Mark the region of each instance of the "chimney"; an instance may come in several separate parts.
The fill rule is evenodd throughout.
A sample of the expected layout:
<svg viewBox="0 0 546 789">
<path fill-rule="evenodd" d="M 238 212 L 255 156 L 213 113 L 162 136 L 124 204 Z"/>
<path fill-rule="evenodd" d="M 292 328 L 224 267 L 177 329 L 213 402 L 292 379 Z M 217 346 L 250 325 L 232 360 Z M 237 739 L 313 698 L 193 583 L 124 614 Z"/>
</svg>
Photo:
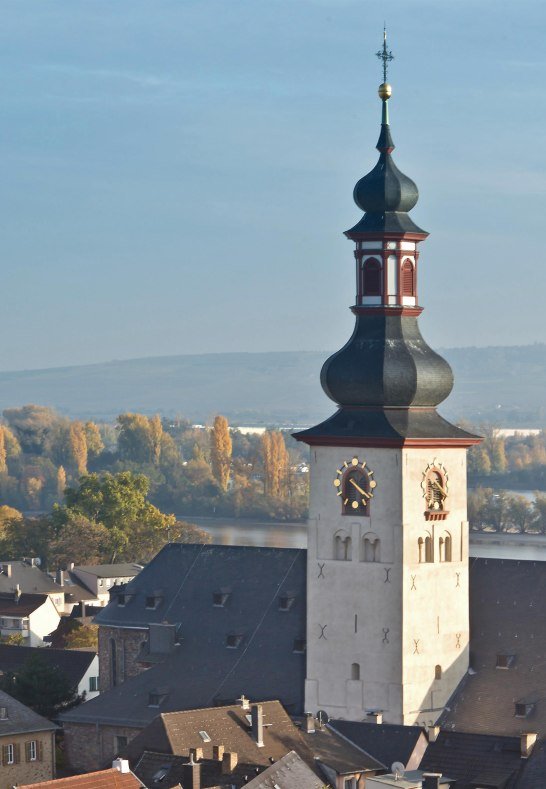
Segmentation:
<svg viewBox="0 0 546 789">
<path fill-rule="evenodd" d="M 201 765 L 197 763 L 190 757 L 190 762 L 182 766 L 182 775 L 183 781 L 182 783 L 183 789 L 201 789 Z"/>
<path fill-rule="evenodd" d="M 442 777 L 442 773 L 425 772 L 422 776 L 422 789 L 440 789 L 440 782 Z"/>
<path fill-rule="evenodd" d="M 304 731 L 309 734 L 311 733 L 315 733 L 315 718 L 313 713 L 307 712 L 305 714 Z"/>
<path fill-rule="evenodd" d="M 73 571 L 75 566 L 74 562 L 70 562 L 68 566 L 68 570 L 71 571 Z"/>
<path fill-rule="evenodd" d="M 22 591 L 21 593 L 21 588 L 19 584 L 17 584 L 15 589 L 14 596 L 15 602 L 18 603 L 21 597 Z"/>
<path fill-rule="evenodd" d="M 369 717 L 371 722 L 377 724 L 382 724 L 383 722 L 383 713 L 380 709 L 375 711 L 371 711 L 367 713 L 367 717 Z"/>
<path fill-rule="evenodd" d="M 531 755 L 532 751 L 537 739 L 537 734 L 528 732 L 526 733 L 522 733 L 520 737 L 520 749 L 522 758 L 527 758 Z"/>
<path fill-rule="evenodd" d="M 64 587 L 64 572 L 61 568 L 56 571 L 56 583 L 62 587 L 63 585 Z"/>
<path fill-rule="evenodd" d="M 428 727 L 427 733 L 428 741 L 432 743 L 436 741 L 440 732 L 440 727 L 436 725 L 433 725 Z"/>
<path fill-rule="evenodd" d="M 263 736 L 264 731 L 263 720 L 263 709 L 261 704 L 254 704 L 251 709 L 252 729 L 252 735 L 258 747 L 264 747 Z"/>
<path fill-rule="evenodd" d="M 4 573 L 6 574 L 8 578 L 12 578 L 12 565 L 10 564 L 4 564 L 2 568 Z"/>
<path fill-rule="evenodd" d="M 224 754 L 224 749 L 225 751 L 224 745 L 213 745 L 213 760 L 217 761 L 222 762 Z"/>
<path fill-rule="evenodd" d="M 190 754 L 190 760 L 194 762 L 198 762 L 203 759 L 203 748 L 201 747 L 197 747 L 193 748 L 190 748 L 189 752 Z"/>
<path fill-rule="evenodd" d="M 227 752 L 223 754 L 222 763 L 222 773 L 227 774 L 232 773 L 235 769 L 237 765 L 238 761 L 238 757 L 237 753 L 233 752 Z"/>
<path fill-rule="evenodd" d="M 86 614 L 86 604 L 83 600 L 81 603 L 81 617 L 82 619 L 85 618 Z"/>
<path fill-rule="evenodd" d="M 240 698 L 238 699 L 237 700 L 241 706 L 243 710 L 247 710 L 250 709 L 250 704 L 248 699 L 242 694 Z"/>
<path fill-rule="evenodd" d="M 129 761 L 125 759 L 120 758 L 116 758 L 112 763 L 112 768 L 117 770 L 121 773 L 129 773 L 130 771 L 129 765 Z"/>
</svg>

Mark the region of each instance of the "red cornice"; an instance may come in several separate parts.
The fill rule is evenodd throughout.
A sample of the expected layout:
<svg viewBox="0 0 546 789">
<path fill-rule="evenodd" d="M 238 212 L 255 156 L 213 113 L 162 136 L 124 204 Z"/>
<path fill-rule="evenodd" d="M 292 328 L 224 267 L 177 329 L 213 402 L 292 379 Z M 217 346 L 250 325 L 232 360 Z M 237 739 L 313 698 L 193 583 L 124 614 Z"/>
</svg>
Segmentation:
<svg viewBox="0 0 546 789">
<path fill-rule="evenodd" d="M 349 308 L 356 315 L 366 315 L 379 314 L 393 316 L 410 316 L 417 317 L 423 312 L 423 307 L 398 306 L 393 306 L 379 305 L 375 306 L 369 305 L 354 305 Z"/>
</svg>

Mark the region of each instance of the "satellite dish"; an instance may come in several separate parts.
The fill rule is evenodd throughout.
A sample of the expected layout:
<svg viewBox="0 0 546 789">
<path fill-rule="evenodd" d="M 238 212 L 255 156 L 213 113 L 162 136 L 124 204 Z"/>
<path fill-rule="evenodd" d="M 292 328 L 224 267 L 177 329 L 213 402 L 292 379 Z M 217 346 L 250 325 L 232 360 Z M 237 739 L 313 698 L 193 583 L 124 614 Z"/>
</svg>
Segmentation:
<svg viewBox="0 0 546 789">
<path fill-rule="evenodd" d="M 316 716 L 320 727 L 329 723 L 329 717 L 328 713 L 323 710 L 319 710 Z"/>
<path fill-rule="evenodd" d="M 391 766 L 391 771 L 395 778 L 395 780 L 399 780 L 404 777 L 405 771 L 405 766 L 403 763 L 396 761 Z"/>
</svg>

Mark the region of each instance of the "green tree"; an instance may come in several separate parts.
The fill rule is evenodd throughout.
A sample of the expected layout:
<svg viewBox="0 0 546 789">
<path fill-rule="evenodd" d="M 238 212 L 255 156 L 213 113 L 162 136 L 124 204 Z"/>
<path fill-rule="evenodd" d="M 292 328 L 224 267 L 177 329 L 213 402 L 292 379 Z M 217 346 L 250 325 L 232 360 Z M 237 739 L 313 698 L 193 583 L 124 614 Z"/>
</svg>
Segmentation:
<svg viewBox="0 0 546 789">
<path fill-rule="evenodd" d="M 217 415 L 214 420 L 213 428 L 210 433 L 211 450 L 211 465 L 213 474 L 222 491 L 226 491 L 228 487 L 231 467 L 232 443 L 227 419 L 221 415 Z"/>
<path fill-rule="evenodd" d="M 508 500 L 507 513 L 507 517 L 511 524 L 520 532 L 526 532 L 533 523 L 535 515 L 535 511 L 531 503 L 526 500 L 524 496 L 511 496 Z"/>
<path fill-rule="evenodd" d="M 59 667 L 51 664 L 39 654 L 35 654 L 26 661 L 18 672 L 8 672 L 0 677 L 0 688 L 39 714 L 47 718 L 53 718 L 62 712 L 78 704 L 81 700 L 77 693 L 77 687 L 73 686 L 67 677 Z"/>
<path fill-rule="evenodd" d="M 30 404 L 19 408 L 12 408 L 4 410 L 3 415 L 18 441 L 22 449 L 26 452 L 38 454 L 42 453 L 49 434 L 54 426 L 60 419 L 57 413 L 52 408 Z"/>
<path fill-rule="evenodd" d="M 0 552 L 5 559 L 20 560 L 22 556 L 32 556 L 41 557 L 47 565 L 50 544 L 55 535 L 51 518 L 47 517 L 15 519 L 7 520 L 0 537 Z"/>
<path fill-rule="evenodd" d="M 110 544 L 110 535 L 108 529 L 103 525 L 73 510 L 67 510 L 66 515 L 62 523 L 53 527 L 48 549 L 48 564 L 52 567 L 67 567 L 70 562 L 80 565 L 97 564 L 109 556 Z"/>
<path fill-rule="evenodd" d="M 169 530 L 173 528 L 176 521 L 175 516 L 164 514 L 147 500 L 149 481 L 143 474 L 135 474 L 126 471 L 115 474 L 107 473 L 103 475 L 91 474 L 82 477 L 77 488 L 68 487 L 65 496 L 65 506 L 54 505 L 53 522 L 57 530 L 61 531 L 63 527 L 70 523 L 76 514 L 83 516 L 96 524 L 104 526 L 108 532 L 108 544 L 109 560 L 149 560 L 168 539 Z"/>
</svg>

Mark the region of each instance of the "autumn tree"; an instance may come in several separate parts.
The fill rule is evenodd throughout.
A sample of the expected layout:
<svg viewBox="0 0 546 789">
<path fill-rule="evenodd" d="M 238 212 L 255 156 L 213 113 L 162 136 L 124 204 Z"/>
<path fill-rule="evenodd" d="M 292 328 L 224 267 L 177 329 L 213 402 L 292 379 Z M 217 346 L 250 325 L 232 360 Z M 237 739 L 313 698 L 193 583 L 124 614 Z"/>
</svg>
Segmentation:
<svg viewBox="0 0 546 789">
<path fill-rule="evenodd" d="M 266 494 L 276 497 L 283 497 L 285 494 L 285 488 L 284 484 L 286 480 L 288 472 L 289 460 L 288 453 L 282 433 L 278 431 L 267 431 L 262 434 L 261 440 L 263 465 L 264 471 L 264 487 Z"/>
<path fill-rule="evenodd" d="M 149 429 L 149 434 L 151 458 L 152 463 L 157 466 L 160 460 L 162 448 L 163 429 L 160 417 L 156 415 L 153 417 L 148 419 Z"/>
<path fill-rule="evenodd" d="M 76 469 L 80 476 L 87 473 L 87 463 L 88 455 L 86 433 L 83 423 L 79 421 L 75 421 L 70 424 L 69 431 L 69 445 L 72 464 Z"/>
<path fill-rule="evenodd" d="M 232 450 L 232 443 L 227 419 L 221 415 L 215 416 L 213 427 L 210 433 L 211 453 L 211 465 L 213 474 L 221 489 L 226 492 L 228 486 L 230 474 Z"/>
<path fill-rule="evenodd" d="M 105 526 L 77 512 L 70 510 L 61 524 L 56 524 L 52 530 L 52 534 L 48 547 L 48 566 L 53 567 L 67 567 L 71 561 L 78 565 L 84 565 L 97 564 L 108 557 L 110 549 L 110 535 Z"/>
<path fill-rule="evenodd" d="M 98 426 L 93 421 L 87 421 L 84 426 L 85 437 L 88 455 L 91 458 L 95 458 L 99 456 L 104 449 L 104 443 Z"/>
<path fill-rule="evenodd" d="M 91 648 L 98 649 L 98 625 L 92 624 L 84 625 L 77 621 L 77 626 L 69 630 L 64 639 L 64 645 L 66 649 Z"/>
<path fill-rule="evenodd" d="M 56 483 L 57 493 L 57 497 L 60 501 L 64 497 L 64 493 L 66 486 L 67 481 L 66 472 L 63 466 L 61 464 L 57 470 L 57 479 Z"/>
<path fill-rule="evenodd" d="M 157 416 L 149 418 L 141 414 L 127 413 L 118 416 L 118 448 L 121 458 L 136 463 L 157 465 L 160 459 L 163 430 L 160 418 Z"/>
<path fill-rule="evenodd" d="M 0 474 L 6 474 L 8 470 L 7 461 L 7 453 L 5 439 L 4 429 L 0 424 Z"/>
</svg>

